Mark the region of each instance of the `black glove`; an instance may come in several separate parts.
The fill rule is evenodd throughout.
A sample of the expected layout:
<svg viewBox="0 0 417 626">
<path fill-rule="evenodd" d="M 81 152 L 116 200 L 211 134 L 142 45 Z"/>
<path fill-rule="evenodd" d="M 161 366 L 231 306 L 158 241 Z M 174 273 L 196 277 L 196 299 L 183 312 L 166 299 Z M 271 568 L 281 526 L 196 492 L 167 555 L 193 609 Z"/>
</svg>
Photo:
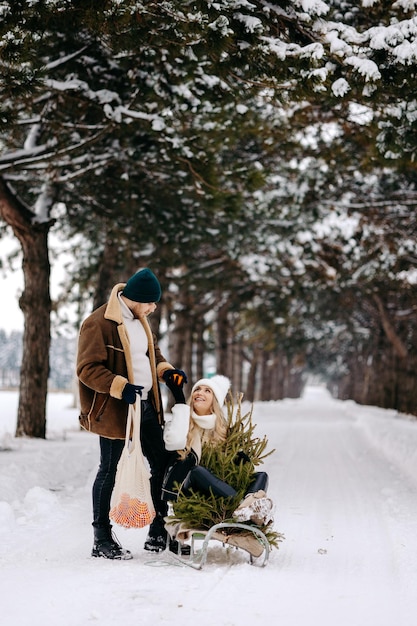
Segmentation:
<svg viewBox="0 0 417 626">
<path fill-rule="evenodd" d="M 172 381 L 173 385 L 182 386 L 187 382 L 187 377 L 184 371 L 179 369 L 171 369 L 166 371 L 161 375 L 168 387 L 168 381 Z"/>
<path fill-rule="evenodd" d="M 122 398 L 126 403 L 131 404 L 135 404 L 137 397 L 137 393 L 140 397 L 142 394 L 143 386 L 131 384 L 132 383 L 126 383 L 122 393 Z"/>
<path fill-rule="evenodd" d="M 236 457 L 234 458 L 234 462 L 237 466 L 240 462 L 246 463 L 251 461 L 250 457 L 242 450 L 240 450 L 236 455 Z"/>
<path fill-rule="evenodd" d="M 169 370 L 163 373 L 163 377 L 167 386 L 170 390 L 174 397 L 175 403 L 180 404 L 185 404 L 185 397 L 183 391 L 183 386 L 187 379 L 185 373 L 181 370 Z"/>
</svg>

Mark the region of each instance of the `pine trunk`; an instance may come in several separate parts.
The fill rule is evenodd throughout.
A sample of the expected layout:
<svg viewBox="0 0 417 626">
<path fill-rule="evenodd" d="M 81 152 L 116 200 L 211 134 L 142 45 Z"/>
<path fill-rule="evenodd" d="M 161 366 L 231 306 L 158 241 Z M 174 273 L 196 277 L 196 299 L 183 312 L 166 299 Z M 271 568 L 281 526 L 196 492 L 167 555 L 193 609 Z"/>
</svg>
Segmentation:
<svg viewBox="0 0 417 626">
<path fill-rule="evenodd" d="M 25 436 L 45 439 L 46 431 L 46 404 L 49 367 L 51 298 L 49 289 L 50 277 L 50 267 L 48 249 L 48 233 L 53 221 L 36 222 L 36 215 L 19 200 L 3 179 L 0 179 L 0 215 L 11 228 L 21 244 L 23 255 L 24 291 L 19 302 L 24 315 L 23 353 L 21 368 L 18 413 L 17 418 L 16 437 Z"/>
<path fill-rule="evenodd" d="M 229 329 L 228 310 L 228 306 L 223 306 L 218 311 L 216 330 L 216 363 L 217 373 L 226 376 L 231 376 L 229 358 Z"/>
<path fill-rule="evenodd" d="M 182 369 L 188 374 L 188 384 L 183 391 L 187 397 L 187 389 L 191 389 L 192 376 L 191 372 L 192 368 L 192 330 L 188 313 L 188 309 L 176 311 L 173 328 L 169 330 L 169 338 L 168 355 L 169 361 L 174 367 Z M 171 394 L 169 394 L 168 405 L 168 411 L 172 407 L 173 401 Z"/>
<path fill-rule="evenodd" d="M 196 325 L 194 336 L 195 348 L 195 366 L 193 370 L 194 378 L 196 380 L 203 378 L 205 373 L 204 368 L 205 343 L 204 338 L 204 325 L 201 320 L 200 317 Z"/>
<path fill-rule="evenodd" d="M 20 300 L 20 305 L 24 314 L 25 322 L 23 341 L 23 353 L 21 369 L 18 414 L 16 433 L 16 437 L 23 436 L 39 438 L 46 438 L 46 405 L 49 370 L 50 326 L 51 304 L 49 288 L 50 270 L 47 239 L 49 234 L 46 228 L 31 233 L 25 242 L 24 249 L 24 260 L 23 264 L 25 284 L 24 292 Z"/>
<path fill-rule="evenodd" d="M 118 281 L 116 277 L 117 271 L 117 263 L 119 248 L 114 238 L 108 233 L 103 250 L 98 273 L 97 282 L 95 288 L 93 304 L 93 310 L 107 302 L 112 288 Z"/>
<path fill-rule="evenodd" d="M 250 367 L 247 380 L 245 396 L 246 400 L 253 402 L 258 398 L 255 397 L 256 389 L 256 384 L 258 372 L 260 358 L 262 351 L 260 347 L 255 347 L 250 365 Z"/>
</svg>

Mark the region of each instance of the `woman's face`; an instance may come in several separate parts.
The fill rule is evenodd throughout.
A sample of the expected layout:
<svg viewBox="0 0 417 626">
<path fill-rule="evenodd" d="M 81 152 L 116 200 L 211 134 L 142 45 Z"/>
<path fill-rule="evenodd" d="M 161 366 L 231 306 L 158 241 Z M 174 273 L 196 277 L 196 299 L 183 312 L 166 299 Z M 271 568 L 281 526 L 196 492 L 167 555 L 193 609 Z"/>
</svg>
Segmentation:
<svg viewBox="0 0 417 626">
<path fill-rule="evenodd" d="M 213 396 L 213 392 L 210 387 L 205 385 L 201 385 L 196 387 L 192 395 L 192 406 L 194 410 L 197 415 L 208 415 L 212 413 Z"/>
</svg>

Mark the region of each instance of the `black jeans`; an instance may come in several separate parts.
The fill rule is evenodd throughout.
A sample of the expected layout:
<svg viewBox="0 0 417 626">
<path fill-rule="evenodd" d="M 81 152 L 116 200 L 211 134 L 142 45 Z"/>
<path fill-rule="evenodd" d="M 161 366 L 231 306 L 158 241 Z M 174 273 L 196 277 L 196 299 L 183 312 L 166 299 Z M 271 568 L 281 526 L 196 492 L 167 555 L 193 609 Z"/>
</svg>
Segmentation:
<svg viewBox="0 0 417 626">
<path fill-rule="evenodd" d="M 167 503 L 161 500 L 162 486 L 163 477 L 171 455 L 165 450 L 162 429 L 158 421 L 156 412 L 150 401 L 141 401 L 141 441 L 143 453 L 149 464 L 151 475 L 151 492 L 156 512 L 165 517 L 167 510 Z M 108 528 L 110 524 L 109 516 L 111 496 L 114 486 L 117 467 L 125 442 L 124 440 L 100 437 L 100 465 L 92 488 L 93 508 L 93 526 L 97 528 Z"/>
</svg>

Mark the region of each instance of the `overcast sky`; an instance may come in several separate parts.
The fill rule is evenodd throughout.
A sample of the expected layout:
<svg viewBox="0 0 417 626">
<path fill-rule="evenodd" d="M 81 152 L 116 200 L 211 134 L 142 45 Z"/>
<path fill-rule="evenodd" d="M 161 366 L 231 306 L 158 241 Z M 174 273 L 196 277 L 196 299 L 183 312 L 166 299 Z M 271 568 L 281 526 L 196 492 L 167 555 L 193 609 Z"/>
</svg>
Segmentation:
<svg viewBox="0 0 417 626">
<path fill-rule="evenodd" d="M 1 282 L 2 284 L 1 290 L 2 294 L 2 307 L 0 307 L 0 329 L 4 330 L 8 333 L 13 330 L 23 330 L 23 315 L 19 307 L 18 300 L 22 290 L 23 283 L 22 272 L 18 271 L 5 278 L 2 276 Z"/>
<path fill-rule="evenodd" d="M 18 301 L 23 289 L 24 282 L 23 273 L 21 266 L 21 260 L 15 259 L 13 263 L 13 270 L 9 268 L 6 262 L 6 255 L 19 248 L 19 244 L 16 243 L 16 239 L 6 237 L 1 240 L 0 247 L 0 256 L 1 260 L 7 269 L 0 270 L 0 279 L 2 299 L 2 305 L 0 308 L 0 329 L 4 330 L 8 333 L 13 330 L 18 330 L 23 331 L 24 325 L 24 319 L 23 314 L 19 307 Z M 51 280 L 51 294 L 52 298 L 57 298 L 59 294 L 60 290 L 59 284 L 62 279 L 64 269 L 63 265 L 66 259 L 65 253 L 60 252 L 61 256 L 58 259 L 56 254 L 58 246 L 56 238 L 52 233 L 50 238 Z"/>
</svg>

